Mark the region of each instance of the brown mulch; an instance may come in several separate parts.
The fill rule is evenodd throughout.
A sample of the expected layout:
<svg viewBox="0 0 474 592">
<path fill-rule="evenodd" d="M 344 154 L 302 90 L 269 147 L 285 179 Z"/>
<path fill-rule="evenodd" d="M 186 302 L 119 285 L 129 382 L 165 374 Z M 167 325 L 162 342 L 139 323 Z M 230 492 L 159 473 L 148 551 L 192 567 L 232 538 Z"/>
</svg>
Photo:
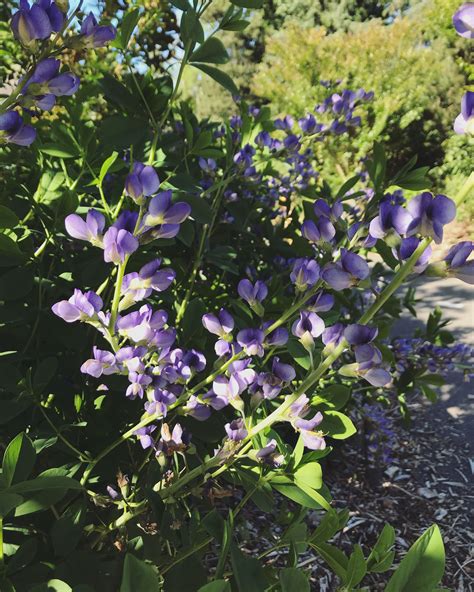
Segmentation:
<svg viewBox="0 0 474 592">
<path fill-rule="evenodd" d="M 386 521 L 396 529 L 396 560 L 397 564 L 412 543 L 435 521 L 442 531 L 446 554 L 446 570 L 442 585 L 456 592 L 474 592 L 474 534 L 470 525 L 473 506 L 472 480 L 474 461 L 470 459 L 470 447 L 465 438 L 465 428 L 459 428 L 460 418 L 436 412 L 436 406 L 417 401 L 410 405 L 413 418 L 412 426 L 406 428 L 399 421 L 396 426 L 397 444 L 394 463 L 382 470 L 366 472 L 367 463 L 355 438 L 343 444 L 329 456 L 323 471 L 325 481 L 333 496 L 333 505 L 338 508 L 349 508 L 350 518 L 343 532 L 336 536 L 334 543 L 349 554 L 353 544 L 359 543 L 367 557 Z M 250 503 L 244 511 L 246 522 L 242 539 L 251 542 L 244 547 L 254 557 L 275 544 L 282 529 Z M 311 573 L 311 589 L 318 592 L 335 592 L 341 584 L 321 559 L 309 550 L 300 556 L 298 566 Z M 372 592 L 383 590 L 391 572 L 368 575 L 363 583 Z M 267 559 L 272 565 L 285 566 L 288 555 L 286 550 L 281 553 L 276 551 L 268 555 Z M 307 517 L 308 526 L 314 528 L 320 520 L 320 512 L 310 511 Z"/>
</svg>

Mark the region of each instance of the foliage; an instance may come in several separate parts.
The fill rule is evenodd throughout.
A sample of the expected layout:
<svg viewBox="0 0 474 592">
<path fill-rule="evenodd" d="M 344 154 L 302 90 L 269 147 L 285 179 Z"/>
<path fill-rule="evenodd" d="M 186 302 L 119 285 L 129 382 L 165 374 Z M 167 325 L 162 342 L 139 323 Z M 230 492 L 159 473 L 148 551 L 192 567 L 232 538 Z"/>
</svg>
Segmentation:
<svg viewBox="0 0 474 592">
<path fill-rule="evenodd" d="M 248 15 L 260 8 L 260 0 L 232 0 L 210 28 L 202 18 L 212 3 L 173 0 L 174 13 L 147 0 L 125 10 L 121 2 L 108 2 L 106 15 L 118 28 L 75 11 L 46 34 L 23 4 L 21 16 L 32 26 L 12 26 L 19 43 L 6 45 L 2 63 L 18 73 L 0 106 L 3 174 L 0 203 L 1 301 L 0 427 L 3 457 L 0 481 L 0 589 L 23 591 L 236 590 L 309 589 L 309 575 L 297 566 L 300 554 L 309 550 L 329 565 L 345 591 L 355 590 L 381 572 L 391 590 L 435 590 L 443 576 L 444 551 L 438 527 L 430 527 L 393 570 L 395 532 L 387 524 L 367 558 L 357 544 L 347 553 L 337 547 L 337 535 L 347 523 L 348 510 L 335 511 L 324 477 L 324 457 L 358 430 L 355 421 L 373 394 L 398 397 L 402 411 L 404 397 L 419 388 L 430 399 L 444 361 L 461 365 L 463 352 L 446 351 L 449 337 L 437 312 L 428 323 L 425 340 L 438 348 L 439 365 L 432 369 L 416 344 L 416 356 L 387 341 L 393 320 L 414 303 L 411 291 L 401 300 L 395 293 L 408 278 L 427 272 L 470 279 L 472 244 L 460 243 L 440 263 L 428 266 L 432 241 L 442 241 L 443 227 L 453 219 L 456 205 L 450 198 L 425 192 L 407 203 L 402 190 L 419 191 L 428 188 L 427 169 L 412 158 L 395 167 L 381 143 L 373 144 L 362 172 L 342 171 L 343 181 L 323 170 L 334 149 L 345 151 L 364 129 L 371 92 L 345 90 L 341 97 L 321 96 L 324 126 L 308 118 L 296 124 L 291 117 L 274 120 L 270 110 L 238 100 L 233 117 L 217 122 L 199 118 L 179 96 L 184 71 L 194 68 L 232 93 L 235 84 L 222 67 L 230 58 L 218 32 L 243 30 Z M 283 536 L 257 558 L 242 552 L 245 535 L 240 512 L 250 502 L 285 527 Z M 50 56 L 60 59 L 63 71 L 45 75 L 37 65 Z M 179 21 L 179 39 L 153 27 Z M 287 556 L 285 568 L 266 561 L 274 549 Z M 310 510 L 317 512 L 318 526 L 310 530 L 304 519 Z M 472 188 L 472 178 L 458 191 L 460 201 Z M 157 49 L 167 44 L 165 57 Z"/>
</svg>

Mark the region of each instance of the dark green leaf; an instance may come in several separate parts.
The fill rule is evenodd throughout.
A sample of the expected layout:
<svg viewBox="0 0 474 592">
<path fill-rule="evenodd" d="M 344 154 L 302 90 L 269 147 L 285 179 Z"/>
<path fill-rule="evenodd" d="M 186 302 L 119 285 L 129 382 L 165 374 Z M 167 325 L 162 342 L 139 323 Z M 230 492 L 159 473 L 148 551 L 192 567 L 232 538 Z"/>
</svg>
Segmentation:
<svg viewBox="0 0 474 592">
<path fill-rule="evenodd" d="M 70 146 L 64 146 L 58 143 L 47 143 L 40 146 L 40 151 L 50 156 L 64 159 L 75 158 L 79 156 L 78 150 L 75 145 L 71 144 Z"/>
<path fill-rule="evenodd" d="M 138 8 L 128 12 L 124 17 L 122 21 L 120 33 L 120 44 L 121 48 L 125 50 L 127 47 L 134 30 L 137 26 L 140 15 L 140 11 Z"/>
<path fill-rule="evenodd" d="M 209 76 L 233 95 L 238 95 L 239 91 L 237 87 L 231 77 L 217 68 L 205 64 L 197 63 L 191 64 Z"/>
<path fill-rule="evenodd" d="M 281 588 L 281 592 L 310 592 L 310 587 L 308 577 L 299 569 L 295 567 L 281 569 L 279 573 L 279 579 Z"/>
<path fill-rule="evenodd" d="M 36 453 L 30 438 L 24 433 L 20 433 L 10 442 L 5 451 L 2 466 L 5 483 L 8 487 L 22 481 L 25 481 L 29 476 L 34 466 L 36 458 Z"/>
<path fill-rule="evenodd" d="M 267 589 L 268 584 L 262 566 L 258 560 L 254 558 L 245 556 L 234 543 L 231 547 L 231 561 L 234 575 L 237 585 L 238 592 L 262 592 Z"/>
<path fill-rule="evenodd" d="M 12 493 L 0 491 L 0 517 L 5 517 L 10 511 L 19 506 L 23 503 L 23 498 L 19 495 Z"/>
<path fill-rule="evenodd" d="M 19 265 L 25 261 L 26 255 L 21 251 L 16 243 L 10 237 L 0 233 L 0 266 L 6 267 Z"/>
<path fill-rule="evenodd" d="M 159 575 L 151 565 L 139 559 L 130 553 L 127 553 L 125 557 L 120 588 L 120 592 L 134 592 L 141 590 L 148 592 L 160 592 L 161 588 Z"/>
<path fill-rule="evenodd" d="M 5 206 L 0 205 L 0 229 L 7 229 L 14 228 L 18 224 L 19 220 L 15 213 L 11 210 Z"/>
<path fill-rule="evenodd" d="M 230 583 L 224 580 L 216 580 L 209 583 L 199 588 L 198 592 L 231 592 Z"/>
<path fill-rule="evenodd" d="M 263 0 L 231 0 L 232 4 L 244 8 L 258 9 L 263 7 Z"/>
<path fill-rule="evenodd" d="M 222 42 L 217 37 L 209 37 L 190 55 L 190 62 L 200 62 L 218 64 L 224 64 L 228 62 L 229 56 Z"/>
<path fill-rule="evenodd" d="M 345 439 L 355 434 L 357 430 L 350 418 L 342 413 L 337 411 L 329 410 L 323 413 L 323 421 L 320 426 L 320 429 L 328 433 L 329 436 L 336 439 Z"/>
</svg>

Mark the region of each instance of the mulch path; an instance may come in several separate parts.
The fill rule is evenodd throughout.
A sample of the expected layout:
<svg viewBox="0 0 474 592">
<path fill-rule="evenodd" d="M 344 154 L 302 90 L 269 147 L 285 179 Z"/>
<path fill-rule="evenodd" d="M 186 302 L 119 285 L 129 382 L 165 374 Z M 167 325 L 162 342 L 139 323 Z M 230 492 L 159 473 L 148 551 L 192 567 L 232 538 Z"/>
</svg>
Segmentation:
<svg viewBox="0 0 474 592">
<path fill-rule="evenodd" d="M 350 519 L 343 532 L 337 535 L 334 543 L 349 554 L 353 544 L 359 543 L 367 557 L 386 521 L 396 529 L 396 563 L 400 560 L 412 543 L 435 521 L 441 529 L 446 551 L 446 572 L 442 584 L 455 592 L 474 592 L 474 534 L 470 526 L 473 507 L 472 478 L 474 467 L 471 448 L 458 424 L 462 420 L 459 416 L 447 414 L 441 403 L 431 404 L 418 400 L 409 405 L 414 420 L 408 428 L 397 422 L 395 428 L 397 444 L 393 462 L 387 468 L 378 471 L 378 479 L 371 470 L 367 475 L 367 465 L 360 444 L 355 437 L 340 445 L 327 459 L 323 472 L 325 481 L 333 496 L 335 508 L 349 508 Z M 244 548 L 252 557 L 273 546 L 281 530 L 269 517 L 258 510 L 252 503 L 243 512 L 246 519 L 242 539 L 250 542 Z M 336 592 L 340 583 L 319 557 L 309 551 L 299 556 L 299 566 L 311 573 L 311 589 L 318 592 Z M 371 592 L 383 590 L 390 573 L 368 575 L 363 582 Z M 267 556 L 268 561 L 275 565 L 286 566 L 287 550 L 282 554 L 276 551 Z M 311 528 L 319 523 L 319 512 L 309 511 L 307 520 Z"/>
</svg>

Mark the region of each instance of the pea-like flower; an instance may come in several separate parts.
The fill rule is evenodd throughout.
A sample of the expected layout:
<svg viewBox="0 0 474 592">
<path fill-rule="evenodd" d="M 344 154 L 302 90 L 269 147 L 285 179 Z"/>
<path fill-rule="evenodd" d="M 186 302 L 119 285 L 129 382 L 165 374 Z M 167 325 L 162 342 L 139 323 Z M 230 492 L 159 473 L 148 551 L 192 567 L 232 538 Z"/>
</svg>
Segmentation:
<svg viewBox="0 0 474 592">
<path fill-rule="evenodd" d="M 64 22 L 64 15 L 55 2 L 50 0 L 38 0 L 30 6 L 28 0 L 20 0 L 20 8 L 12 17 L 11 25 L 15 38 L 21 42 L 24 46 L 33 50 L 36 48 L 36 41 L 48 39 L 53 32 L 59 32 L 63 26 Z"/>
<path fill-rule="evenodd" d="M 247 437 L 248 433 L 247 429 L 245 427 L 244 423 L 242 419 L 236 419 L 229 423 L 225 424 L 224 428 L 226 432 L 229 439 L 235 442 L 238 442 L 243 440 Z"/>
<path fill-rule="evenodd" d="M 140 162 L 135 162 L 131 172 L 127 177 L 125 183 L 125 189 L 127 194 L 138 204 L 144 204 L 145 198 L 154 194 L 158 191 L 160 184 L 159 178 L 156 172 L 152 166 L 146 165 Z"/>
<path fill-rule="evenodd" d="M 97 320 L 97 315 L 103 306 L 103 301 L 95 292 L 91 291 L 83 293 L 80 289 L 75 289 L 73 295 L 67 300 L 61 301 L 53 305 L 52 310 L 57 316 L 69 323 L 80 321 L 84 321 Z"/>
<path fill-rule="evenodd" d="M 191 213 L 191 207 L 185 202 L 178 202 L 172 205 L 172 192 L 168 190 L 158 194 L 152 198 L 148 206 L 148 211 L 144 219 L 144 225 L 151 230 L 151 234 L 153 238 L 172 238 L 178 234 L 180 225 Z"/>
<path fill-rule="evenodd" d="M 337 347 L 341 342 L 344 337 L 344 332 L 345 328 L 342 323 L 337 323 L 325 329 L 322 334 L 322 341 L 325 346 L 329 348 L 332 347 Z"/>
<path fill-rule="evenodd" d="M 463 96 L 461 100 L 461 113 L 456 118 L 454 122 L 454 131 L 458 134 L 462 135 L 465 134 L 474 135 L 474 91 L 467 91 Z"/>
<path fill-rule="evenodd" d="M 106 350 L 102 350 L 94 346 L 93 349 L 93 358 L 83 363 L 80 369 L 82 373 L 90 375 L 96 378 L 98 378 L 103 375 L 109 375 L 117 373 L 119 371 L 114 354 Z"/>
<path fill-rule="evenodd" d="M 379 214 L 371 222 L 369 228 L 369 232 L 372 237 L 379 239 L 394 238 L 399 240 L 401 236 L 405 235 L 409 226 L 412 221 L 412 217 L 408 211 L 403 207 L 399 205 L 394 205 L 389 202 L 382 202 L 379 209 Z"/>
<path fill-rule="evenodd" d="M 369 343 L 373 341 L 376 337 L 378 333 L 378 329 L 375 327 L 371 327 L 366 325 L 358 324 L 350 324 L 345 328 L 344 332 L 344 336 L 347 341 L 350 345 L 360 345 Z"/>
<path fill-rule="evenodd" d="M 370 269 L 366 261 L 360 256 L 345 249 L 341 249 L 341 256 L 339 262 L 326 264 L 322 272 L 322 278 L 329 286 L 338 291 L 348 288 L 355 285 L 360 281 L 366 279 L 370 274 Z"/>
<path fill-rule="evenodd" d="M 117 328 L 120 335 L 126 337 L 135 343 L 141 343 L 146 344 L 151 342 L 155 336 L 156 332 L 162 329 L 166 324 L 168 317 L 166 311 L 162 310 L 153 311 L 150 305 L 145 304 L 138 310 L 121 317 L 117 321 Z"/>
<path fill-rule="evenodd" d="M 77 239 L 87 241 L 96 246 L 103 247 L 103 238 L 102 234 L 105 226 L 105 217 L 98 211 L 94 209 L 90 209 L 88 212 L 85 220 L 76 214 L 71 214 L 66 217 L 65 222 L 66 230 L 70 236 Z"/>
<path fill-rule="evenodd" d="M 408 238 L 403 239 L 397 250 L 394 250 L 394 254 L 400 261 L 404 261 L 411 257 L 411 256 L 419 245 L 421 241 L 417 237 L 413 236 Z M 431 245 L 428 245 L 415 264 L 413 271 L 415 273 L 422 273 L 427 267 L 432 254 L 432 250 Z"/>
<path fill-rule="evenodd" d="M 318 264 L 314 259 L 299 258 L 294 261 L 290 278 L 298 291 L 305 291 L 315 285 L 320 276 L 320 268 Z"/>
<path fill-rule="evenodd" d="M 292 324 L 292 332 L 300 341 L 306 349 L 311 350 L 314 348 L 314 339 L 318 337 L 323 333 L 325 326 L 323 319 L 313 312 L 309 311 L 301 311 L 298 319 Z"/>
<path fill-rule="evenodd" d="M 343 214 L 343 204 L 339 201 L 334 202 L 332 205 L 329 205 L 327 201 L 323 199 L 318 199 L 314 204 L 313 209 L 315 214 L 318 218 L 325 217 L 333 222 L 337 222 Z"/>
<path fill-rule="evenodd" d="M 414 197 L 408 204 L 407 208 L 413 219 L 409 225 L 407 231 L 407 236 L 412 236 L 418 233 L 423 236 L 430 237 L 438 244 L 442 242 L 443 236 L 443 227 L 454 219 L 456 212 L 456 207 L 453 201 L 449 198 L 443 195 L 438 195 L 434 196 L 428 192 L 424 192 Z"/>
<path fill-rule="evenodd" d="M 391 382 L 391 376 L 389 372 L 380 366 L 382 362 L 382 356 L 378 348 L 371 344 L 364 344 L 354 347 L 354 351 L 356 360 L 356 367 L 357 375 L 365 379 L 373 386 L 380 387 L 387 385 Z"/>
<path fill-rule="evenodd" d="M 91 49 L 105 46 L 106 44 L 115 39 L 117 31 L 112 25 L 99 25 L 92 12 L 84 19 L 81 25 L 80 34 L 74 41 L 73 45 L 74 47 Z"/>
<path fill-rule="evenodd" d="M 264 349 L 263 345 L 264 339 L 264 331 L 260 329 L 247 328 L 240 331 L 237 335 L 237 341 L 244 350 L 246 354 L 252 356 L 256 355 L 260 357 L 264 356 Z"/>
<path fill-rule="evenodd" d="M 272 347 L 285 345 L 287 342 L 289 337 L 288 332 L 285 327 L 278 327 L 266 335 L 264 341 L 264 345 L 268 347 Z M 265 332 L 273 325 L 273 321 L 266 321 L 262 326 L 262 330 Z"/>
<path fill-rule="evenodd" d="M 199 400 L 195 395 L 192 395 L 187 402 L 183 410 L 187 416 L 188 415 L 199 421 L 205 421 L 211 416 L 211 411 L 209 407 L 201 402 Z"/>
<path fill-rule="evenodd" d="M 308 397 L 303 393 L 291 406 L 287 414 L 287 419 L 292 425 L 295 430 L 300 433 L 305 447 L 312 450 L 322 450 L 326 448 L 326 443 L 324 439 L 324 433 L 321 431 L 314 430 L 323 420 L 323 413 L 317 412 L 312 419 L 304 419 L 310 410 Z"/>
<path fill-rule="evenodd" d="M 131 399 L 135 399 L 136 397 L 143 398 L 144 394 L 144 389 L 151 384 L 152 378 L 146 374 L 134 371 L 129 373 L 128 377 L 130 384 L 126 391 L 126 396 Z"/>
<path fill-rule="evenodd" d="M 256 452 L 256 456 L 257 460 L 263 463 L 273 467 L 278 467 L 282 465 L 284 461 L 284 456 L 278 452 L 277 447 L 277 443 L 275 439 L 270 439 L 264 447 L 260 449 Z"/>
<path fill-rule="evenodd" d="M 313 312 L 326 312 L 332 309 L 334 305 L 335 299 L 333 295 L 322 291 L 319 291 L 312 297 L 306 302 L 307 309 Z"/>
<path fill-rule="evenodd" d="M 268 289 L 264 281 L 258 280 L 253 284 L 247 278 L 240 280 L 237 289 L 239 294 L 259 316 L 263 315 L 264 310 L 261 304 L 268 294 Z"/>
<path fill-rule="evenodd" d="M 61 62 L 53 58 L 47 58 L 38 63 L 32 75 L 22 89 L 23 98 L 22 103 L 29 108 L 35 106 L 39 109 L 49 111 L 55 105 L 56 97 L 63 96 L 71 96 L 78 90 L 80 82 L 79 78 L 70 72 L 59 73 Z"/>
<path fill-rule="evenodd" d="M 36 131 L 31 125 L 25 124 L 21 115 L 17 111 L 11 110 L 0 115 L 0 145 L 2 142 L 16 144 L 22 146 L 30 146 L 36 137 Z"/>
<path fill-rule="evenodd" d="M 326 216 L 321 216 L 316 223 L 312 220 L 307 220 L 302 224 L 301 231 L 302 235 L 310 242 L 317 244 L 324 243 L 330 243 L 336 234 L 335 228 L 331 221 Z"/>
<path fill-rule="evenodd" d="M 474 39 L 474 3 L 469 2 L 462 5 L 456 12 L 452 18 L 454 27 L 457 33 L 461 36 L 468 39 Z"/>
<path fill-rule="evenodd" d="M 159 456 L 162 452 L 167 456 L 171 456 L 176 452 L 184 452 L 189 442 L 180 424 L 176 423 L 172 431 L 167 423 L 163 423 L 161 429 L 161 437 L 156 447 L 156 455 Z"/>
<path fill-rule="evenodd" d="M 467 261 L 474 249 L 474 243 L 471 241 L 463 241 L 452 247 L 444 259 L 447 265 L 447 269 L 448 275 L 455 277 L 469 284 L 474 284 L 474 259 Z"/>
<path fill-rule="evenodd" d="M 120 310 L 124 310 L 133 304 L 149 297 L 153 291 L 162 292 L 166 290 L 174 280 L 176 275 L 173 269 L 169 268 L 160 269 L 161 259 L 156 259 L 144 265 L 138 272 L 132 272 L 124 276 L 122 287 L 122 299 L 120 303 Z"/>
<path fill-rule="evenodd" d="M 233 330 L 234 326 L 234 320 L 228 311 L 222 308 L 217 314 L 209 313 L 203 315 L 202 320 L 203 325 L 209 332 L 218 336 L 222 339 L 227 340 L 229 335 Z"/>
<path fill-rule="evenodd" d="M 284 386 L 290 383 L 295 378 L 296 374 L 295 370 L 291 365 L 280 362 L 280 358 L 274 357 L 272 363 L 272 371 L 268 372 L 260 373 L 252 390 L 266 399 L 273 399 L 280 393 Z"/>
<path fill-rule="evenodd" d="M 112 262 L 117 265 L 118 265 L 124 262 L 126 258 L 138 249 L 139 243 L 136 237 L 131 233 L 129 231 L 112 226 L 108 229 L 103 238 L 104 256 L 105 262 Z"/>
</svg>

